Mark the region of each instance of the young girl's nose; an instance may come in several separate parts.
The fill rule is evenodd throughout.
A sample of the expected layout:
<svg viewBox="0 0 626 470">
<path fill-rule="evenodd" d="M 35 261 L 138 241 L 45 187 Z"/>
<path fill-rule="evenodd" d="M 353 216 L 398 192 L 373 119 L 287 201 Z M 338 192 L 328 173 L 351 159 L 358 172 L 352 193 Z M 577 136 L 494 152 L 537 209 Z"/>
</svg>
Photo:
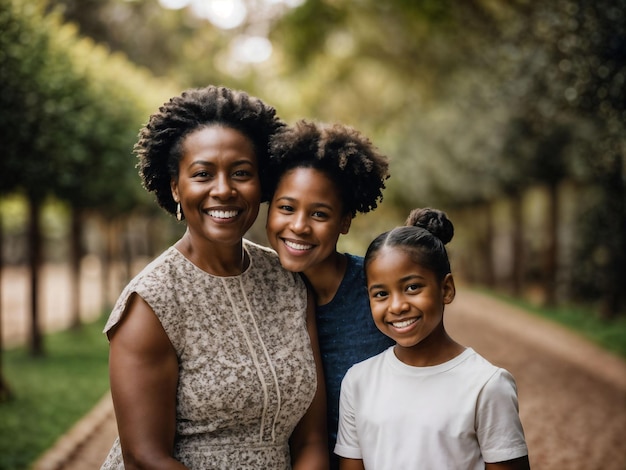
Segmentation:
<svg viewBox="0 0 626 470">
<path fill-rule="evenodd" d="M 389 307 L 389 311 L 394 314 L 400 314 L 405 312 L 409 309 L 409 305 L 403 297 L 399 295 L 391 295 Z"/>
</svg>

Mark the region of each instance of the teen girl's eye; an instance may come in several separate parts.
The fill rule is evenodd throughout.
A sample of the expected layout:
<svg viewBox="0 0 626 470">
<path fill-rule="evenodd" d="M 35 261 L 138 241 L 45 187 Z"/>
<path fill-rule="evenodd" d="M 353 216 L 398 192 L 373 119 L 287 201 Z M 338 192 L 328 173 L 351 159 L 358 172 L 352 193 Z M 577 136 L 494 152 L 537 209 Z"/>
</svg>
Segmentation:
<svg viewBox="0 0 626 470">
<path fill-rule="evenodd" d="M 233 172 L 233 177 L 237 179 L 246 179 L 251 177 L 253 173 L 247 170 L 240 169 Z"/>
<path fill-rule="evenodd" d="M 287 212 L 294 212 L 294 207 L 286 204 L 282 204 L 284 205 L 278 205 L 277 208 L 282 211 Z"/>
</svg>

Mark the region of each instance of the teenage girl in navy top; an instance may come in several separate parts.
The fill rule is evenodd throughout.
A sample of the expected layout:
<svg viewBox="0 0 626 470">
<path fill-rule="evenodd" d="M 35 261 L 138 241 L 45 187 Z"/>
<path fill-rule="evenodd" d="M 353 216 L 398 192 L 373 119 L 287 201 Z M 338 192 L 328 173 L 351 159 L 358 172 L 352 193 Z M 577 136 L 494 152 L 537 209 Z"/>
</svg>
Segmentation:
<svg viewBox="0 0 626 470">
<path fill-rule="evenodd" d="M 267 233 L 271 246 L 278 252 L 281 263 L 288 270 L 301 273 L 314 292 L 317 303 L 316 314 L 319 340 L 326 383 L 329 444 L 332 470 L 338 468 L 338 458 L 333 452 L 337 435 L 340 386 L 346 371 L 354 364 L 379 353 L 392 345 L 393 341 L 378 330 L 372 319 L 363 271 L 363 257 L 336 251 L 339 235 L 348 233 L 351 223 L 357 212 L 366 213 L 376 208 L 388 177 L 388 161 L 367 138 L 353 128 L 338 124 L 328 125 L 307 121 L 300 121 L 276 135 L 271 145 L 271 156 L 269 168 L 272 193 L 267 223 Z"/>
</svg>

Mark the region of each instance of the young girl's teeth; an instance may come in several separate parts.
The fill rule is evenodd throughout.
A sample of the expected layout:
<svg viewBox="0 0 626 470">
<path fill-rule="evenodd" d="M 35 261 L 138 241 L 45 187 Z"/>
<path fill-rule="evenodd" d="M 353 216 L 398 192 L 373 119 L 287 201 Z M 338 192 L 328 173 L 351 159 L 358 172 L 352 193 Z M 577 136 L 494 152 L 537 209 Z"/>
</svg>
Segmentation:
<svg viewBox="0 0 626 470">
<path fill-rule="evenodd" d="M 408 326 L 412 324 L 417 321 L 417 318 L 411 318 L 413 319 L 409 319 L 399 322 L 393 322 L 392 325 L 396 328 L 403 328 Z"/>
</svg>

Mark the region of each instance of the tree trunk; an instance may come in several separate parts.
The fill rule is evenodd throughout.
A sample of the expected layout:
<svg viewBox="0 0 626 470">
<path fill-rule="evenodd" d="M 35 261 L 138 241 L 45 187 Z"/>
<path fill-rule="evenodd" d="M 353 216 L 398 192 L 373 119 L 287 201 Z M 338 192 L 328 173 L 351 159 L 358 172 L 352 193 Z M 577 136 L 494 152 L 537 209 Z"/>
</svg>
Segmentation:
<svg viewBox="0 0 626 470">
<path fill-rule="evenodd" d="M 70 259 L 70 265 L 71 291 L 70 295 L 71 329 L 78 330 L 81 326 L 80 304 L 81 296 L 81 261 L 83 256 L 82 237 L 82 210 L 72 206 L 71 213 L 71 225 L 70 234 L 71 238 Z"/>
<path fill-rule="evenodd" d="M 119 252 L 118 245 L 119 243 L 117 225 L 115 220 L 109 218 L 104 220 L 105 228 L 104 232 L 106 235 L 106 246 L 103 258 L 103 281 L 104 283 L 103 288 L 105 303 L 108 311 L 112 305 L 113 299 L 110 297 L 112 290 L 117 288 L 117 271 L 116 266 L 118 259 L 117 253 Z"/>
<path fill-rule="evenodd" d="M 524 277 L 524 246 L 523 242 L 524 238 L 522 202 L 521 194 L 515 194 L 512 198 L 512 247 L 513 251 L 512 264 L 512 292 L 514 296 L 520 297 L 523 291 Z"/>
<path fill-rule="evenodd" d="M 559 243 L 558 230 L 560 217 L 559 194 L 558 183 L 554 182 L 549 185 L 548 214 L 547 221 L 547 244 L 545 253 L 544 264 L 545 300 L 546 304 L 552 306 L 556 304 L 557 294 L 557 270 L 559 251 Z"/>
<path fill-rule="evenodd" d="M 604 288 L 600 310 L 601 316 L 610 320 L 614 319 L 626 309 L 626 295 L 624 287 L 626 283 L 626 271 L 624 267 L 626 263 L 626 190 L 623 178 L 623 167 L 622 158 L 619 154 L 614 156 L 610 173 L 606 175 L 604 189 L 606 194 L 607 208 L 604 214 L 606 221 L 603 237 L 607 238 L 607 246 L 611 255 L 607 267 L 603 284 Z"/>
<path fill-rule="evenodd" d="M 41 198 L 31 195 L 28 195 L 29 209 L 28 251 L 30 268 L 30 297 L 31 319 L 30 354 L 34 356 L 42 356 L 44 352 L 43 347 L 42 335 L 39 323 L 39 317 L 38 298 L 40 277 L 39 277 L 42 258 L 41 254 L 42 248 L 40 218 L 42 202 Z"/>
<path fill-rule="evenodd" d="M 495 270 L 493 253 L 494 247 L 494 232 L 493 209 L 491 203 L 488 202 L 484 204 L 485 222 L 485 230 L 483 246 L 484 266 L 485 266 L 484 277 L 486 285 L 490 288 L 495 288 Z"/>
<path fill-rule="evenodd" d="M 0 403 L 5 402 L 12 398 L 12 393 L 8 384 L 4 378 L 3 359 L 3 339 L 2 322 L 3 312 L 1 308 L 2 302 L 2 277 L 4 265 L 3 251 L 2 250 L 3 248 L 4 234 L 3 230 L 2 215 L 0 211 Z"/>
<path fill-rule="evenodd" d="M 129 222 L 126 217 L 120 221 L 119 229 L 120 231 L 118 235 L 122 241 L 121 246 L 120 254 L 122 257 L 122 262 L 124 275 L 122 284 L 125 285 L 129 283 L 132 277 L 133 269 L 133 258 L 134 252 L 131 238 L 129 235 Z"/>
</svg>

